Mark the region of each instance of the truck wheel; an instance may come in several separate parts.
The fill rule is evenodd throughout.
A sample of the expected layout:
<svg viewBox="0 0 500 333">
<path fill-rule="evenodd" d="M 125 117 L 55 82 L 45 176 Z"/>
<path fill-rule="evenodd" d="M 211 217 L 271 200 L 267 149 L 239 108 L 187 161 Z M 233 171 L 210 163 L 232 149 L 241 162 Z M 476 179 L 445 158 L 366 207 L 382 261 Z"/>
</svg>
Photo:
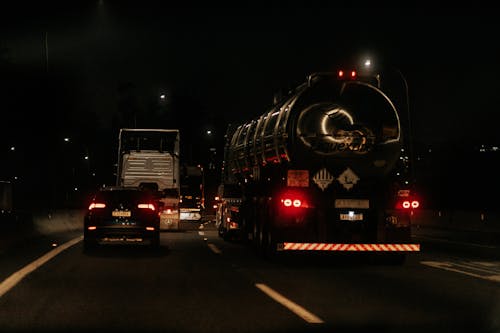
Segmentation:
<svg viewBox="0 0 500 333">
<path fill-rule="evenodd" d="M 264 218 L 266 222 L 264 226 L 262 226 L 263 231 L 262 234 L 262 238 L 261 242 L 265 258 L 270 259 L 275 256 L 276 248 L 273 226 L 274 216 L 273 207 L 271 203 L 267 203 L 264 213 L 265 214 Z"/>
<path fill-rule="evenodd" d="M 254 224 L 253 236 L 252 245 L 257 255 L 260 256 L 263 254 L 262 233 L 262 226 L 258 225 L 258 222 Z"/>
<path fill-rule="evenodd" d="M 249 232 L 249 226 L 248 226 L 246 218 L 242 218 L 241 223 L 241 227 L 239 232 L 238 233 L 238 239 L 241 243 L 246 244 L 250 241 Z"/>
<path fill-rule="evenodd" d="M 262 235 L 263 237 L 262 244 L 264 256 L 269 259 L 273 258 L 275 255 L 277 250 L 276 248 L 276 244 L 274 239 L 272 230 L 269 230 L 269 228 L 266 228 Z"/>
</svg>

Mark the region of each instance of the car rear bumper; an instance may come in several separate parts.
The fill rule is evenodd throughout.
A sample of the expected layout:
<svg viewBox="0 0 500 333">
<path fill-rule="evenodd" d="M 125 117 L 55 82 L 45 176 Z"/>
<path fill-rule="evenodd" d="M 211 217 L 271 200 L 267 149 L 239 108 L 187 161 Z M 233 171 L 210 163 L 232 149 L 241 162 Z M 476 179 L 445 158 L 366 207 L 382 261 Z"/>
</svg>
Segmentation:
<svg viewBox="0 0 500 333">
<path fill-rule="evenodd" d="M 159 226 L 152 227 L 140 226 L 121 226 L 95 226 L 92 228 L 86 227 L 84 231 L 84 240 L 99 243 L 138 243 L 146 241 L 155 241 L 159 236 Z"/>
</svg>

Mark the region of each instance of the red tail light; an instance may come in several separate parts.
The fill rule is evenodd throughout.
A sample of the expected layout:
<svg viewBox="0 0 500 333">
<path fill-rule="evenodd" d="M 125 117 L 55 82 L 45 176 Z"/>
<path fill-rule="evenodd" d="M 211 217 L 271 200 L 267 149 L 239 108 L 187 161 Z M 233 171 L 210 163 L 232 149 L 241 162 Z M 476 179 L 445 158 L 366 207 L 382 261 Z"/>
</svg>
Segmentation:
<svg viewBox="0 0 500 333">
<path fill-rule="evenodd" d="M 405 209 L 403 210 L 411 209 L 415 209 L 419 208 L 420 204 L 421 203 L 417 200 L 413 199 L 407 199 L 397 203 L 396 208 L 399 209 Z"/>
<path fill-rule="evenodd" d="M 282 197 L 281 200 L 280 200 L 283 206 L 288 208 L 308 208 L 308 205 L 303 198 L 299 198 L 291 196 L 284 196 L 286 197 Z"/>
<path fill-rule="evenodd" d="M 106 207 L 107 206 L 103 203 L 94 203 L 94 202 L 90 204 L 88 208 L 89 210 L 96 209 L 101 209 Z"/>
<path fill-rule="evenodd" d="M 155 211 L 155 206 L 152 204 L 148 204 L 142 203 L 144 204 L 138 204 L 138 208 L 143 209 L 149 209 L 153 211 Z"/>
</svg>

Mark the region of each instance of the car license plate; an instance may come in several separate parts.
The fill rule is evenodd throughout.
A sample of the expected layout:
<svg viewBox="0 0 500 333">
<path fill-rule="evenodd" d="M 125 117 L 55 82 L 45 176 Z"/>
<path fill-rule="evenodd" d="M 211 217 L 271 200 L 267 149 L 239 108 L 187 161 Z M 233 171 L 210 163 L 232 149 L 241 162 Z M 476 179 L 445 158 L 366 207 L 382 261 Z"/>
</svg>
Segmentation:
<svg viewBox="0 0 500 333">
<path fill-rule="evenodd" d="M 129 211 L 113 211 L 112 214 L 113 217 L 129 217 L 131 216 L 131 212 Z"/>
<path fill-rule="evenodd" d="M 359 221 L 363 220 L 363 214 L 361 213 L 348 214 L 350 213 L 346 214 L 340 214 L 340 220 L 347 221 Z"/>
</svg>

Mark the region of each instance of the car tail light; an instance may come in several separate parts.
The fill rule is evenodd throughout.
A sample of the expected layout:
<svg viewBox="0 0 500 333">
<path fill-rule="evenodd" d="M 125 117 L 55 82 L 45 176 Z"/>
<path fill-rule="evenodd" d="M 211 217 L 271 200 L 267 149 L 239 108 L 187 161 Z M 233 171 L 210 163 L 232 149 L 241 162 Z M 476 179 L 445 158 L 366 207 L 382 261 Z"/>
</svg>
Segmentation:
<svg viewBox="0 0 500 333">
<path fill-rule="evenodd" d="M 103 203 L 96 203 L 94 202 L 90 204 L 88 208 L 90 210 L 97 209 L 101 209 L 106 207 L 107 206 Z"/>
<path fill-rule="evenodd" d="M 146 230 L 150 231 L 154 231 L 156 229 L 153 227 L 146 227 Z"/>
<path fill-rule="evenodd" d="M 155 206 L 153 204 L 149 204 L 143 203 L 142 204 L 138 204 L 138 208 L 143 209 L 149 209 L 153 211 L 155 211 Z"/>
</svg>

